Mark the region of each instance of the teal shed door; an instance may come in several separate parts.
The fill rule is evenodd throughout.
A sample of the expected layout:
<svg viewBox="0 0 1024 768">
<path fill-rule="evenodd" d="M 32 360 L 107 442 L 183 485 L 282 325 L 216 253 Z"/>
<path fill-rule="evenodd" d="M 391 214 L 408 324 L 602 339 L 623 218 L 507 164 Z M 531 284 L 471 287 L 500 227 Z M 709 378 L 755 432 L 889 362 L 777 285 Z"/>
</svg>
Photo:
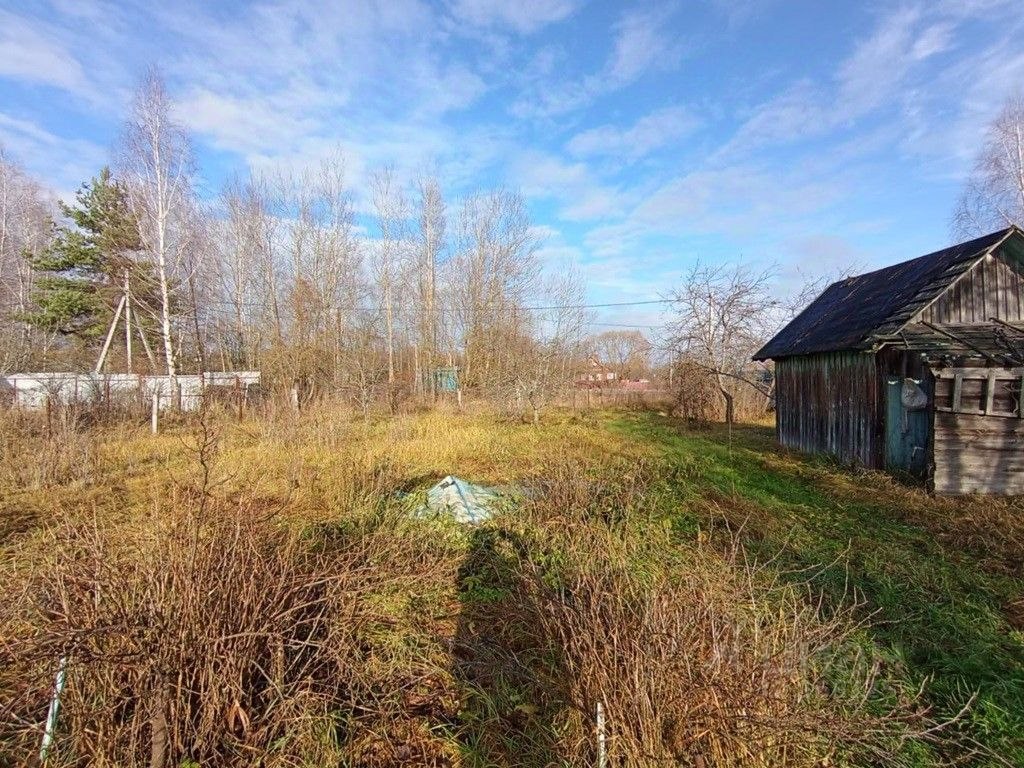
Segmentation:
<svg viewBox="0 0 1024 768">
<path fill-rule="evenodd" d="M 892 378 L 886 381 L 886 424 L 885 463 L 887 469 L 909 472 L 917 476 L 924 476 L 926 468 L 927 448 L 929 424 L 927 404 L 927 395 L 923 390 L 923 385 L 915 380 Z M 904 391 L 904 382 L 913 382 L 924 397 L 926 403 L 920 408 Z M 908 400 L 912 407 L 907 407 Z"/>
</svg>

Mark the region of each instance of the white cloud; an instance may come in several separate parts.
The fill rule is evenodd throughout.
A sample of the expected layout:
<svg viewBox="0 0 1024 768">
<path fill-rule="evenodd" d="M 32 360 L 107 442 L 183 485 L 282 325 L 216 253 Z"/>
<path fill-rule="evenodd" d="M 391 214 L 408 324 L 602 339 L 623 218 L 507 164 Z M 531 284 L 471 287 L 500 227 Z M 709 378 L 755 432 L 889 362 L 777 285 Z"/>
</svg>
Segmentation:
<svg viewBox="0 0 1024 768">
<path fill-rule="evenodd" d="M 201 87 L 188 92 L 179 99 L 175 109 L 179 117 L 188 128 L 209 138 L 215 146 L 247 155 L 271 150 L 275 147 L 289 146 L 319 128 L 319 122 L 311 117 L 302 117 L 302 110 L 282 110 L 272 94 L 248 98 L 218 94 Z"/>
<path fill-rule="evenodd" d="M 631 11 L 624 12 L 614 27 L 614 38 L 611 53 L 600 71 L 581 78 L 567 78 L 557 72 L 551 77 L 538 78 L 511 106 L 512 115 L 522 118 L 548 118 L 566 114 L 588 105 L 601 95 L 616 91 L 632 84 L 650 71 L 675 69 L 681 61 L 683 48 L 669 33 L 669 20 L 674 10 L 674 6 L 666 6 L 655 10 Z"/>
<path fill-rule="evenodd" d="M 687 173 L 668 182 L 648 196 L 633 212 L 632 219 L 656 231 L 669 232 L 741 232 L 750 233 L 765 229 L 780 230 L 795 222 L 802 222 L 810 215 L 827 208 L 843 198 L 843 181 L 826 175 L 809 174 L 798 170 L 782 172 L 752 165 L 735 165 L 718 168 L 704 168 Z"/>
<path fill-rule="evenodd" d="M 527 150 L 521 152 L 512 162 L 510 172 L 512 179 L 527 197 L 554 200 L 560 203 L 559 217 L 569 221 L 584 221 L 622 214 L 623 202 L 620 190 L 604 185 L 596 179 L 587 165 L 580 162 L 567 162 L 551 154 L 535 150 Z"/>
<path fill-rule="evenodd" d="M 69 199 L 82 181 L 95 175 L 103 165 L 109 162 L 107 150 L 91 142 L 79 139 L 68 139 L 58 136 L 30 121 L 0 112 L 0 143 L 28 170 L 36 176 L 45 179 L 62 198 Z"/>
<path fill-rule="evenodd" d="M 616 37 L 613 52 L 605 75 L 613 85 L 624 85 L 632 82 L 649 70 L 655 68 L 670 68 L 679 63 L 682 49 L 673 38 L 666 34 L 670 9 L 663 8 L 655 10 L 633 11 L 624 14 L 616 26 Z"/>
<path fill-rule="evenodd" d="M 846 112 L 849 117 L 857 117 L 885 103 L 904 79 L 913 64 L 922 58 L 914 54 L 921 36 L 917 31 L 923 13 L 918 7 L 907 7 L 881 17 L 872 34 L 858 44 L 851 56 L 842 65 L 838 73 L 840 111 Z M 927 53 L 930 46 L 926 41 L 920 52 Z M 934 36 L 926 32 L 929 39 Z"/>
<path fill-rule="evenodd" d="M 743 25 L 762 13 L 774 0 L 710 0 L 710 4 L 714 10 L 724 16 L 727 20 L 729 27 L 734 29 Z"/>
<path fill-rule="evenodd" d="M 45 29 L 9 12 L 0 11 L 0 75 L 20 81 L 47 85 L 80 95 L 86 93 L 89 88 L 81 66 L 51 30 Z"/>
<path fill-rule="evenodd" d="M 579 156 L 611 155 L 634 159 L 641 157 L 690 133 L 699 125 L 699 121 L 683 107 L 667 107 L 655 111 L 641 118 L 625 129 L 607 125 L 589 129 L 577 134 L 568 142 L 567 149 L 573 154 Z"/>
<path fill-rule="evenodd" d="M 805 77 L 758 105 L 718 155 L 742 155 L 771 144 L 795 142 L 822 137 L 859 125 L 866 118 L 895 110 L 888 118 L 902 123 L 907 134 L 923 121 L 931 121 L 931 130 L 943 133 L 945 120 L 937 120 L 927 103 L 947 100 L 951 93 L 976 90 L 995 77 L 1005 84 L 1005 69 L 1014 69 L 1015 50 L 1005 50 L 1001 67 L 991 66 L 990 70 L 1004 69 L 1004 77 L 991 72 L 965 74 L 969 70 L 981 70 L 989 50 L 999 45 L 998 40 L 947 67 L 935 61 L 955 48 L 956 31 L 978 14 L 987 13 L 1004 0 L 981 0 L 976 4 L 907 5 L 879 15 L 871 32 L 856 43 L 830 79 L 816 81 Z M 959 71 L 959 78 L 943 77 L 951 68 Z M 951 92 L 937 86 L 946 79 Z"/>
<path fill-rule="evenodd" d="M 506 28 L 516 32 L 526 34 L 534 32 L 549 24 L 563 20 L 572 14 L 578 7 L 578 0 L 516 0 L 512 2 L 508 0 L 454 0 L 450 7 L 450 12 L 458 20 L 477 28 Z"/>
<path fill-rule="evenodd" d="M 955 30 L 955 25 L 951 23 L 937 23 L 925 29 L 915 41 L 911 50 L 912 58 L 919 61 L 946 51 L 953 47 L 953 38 Z"/>
</svg>

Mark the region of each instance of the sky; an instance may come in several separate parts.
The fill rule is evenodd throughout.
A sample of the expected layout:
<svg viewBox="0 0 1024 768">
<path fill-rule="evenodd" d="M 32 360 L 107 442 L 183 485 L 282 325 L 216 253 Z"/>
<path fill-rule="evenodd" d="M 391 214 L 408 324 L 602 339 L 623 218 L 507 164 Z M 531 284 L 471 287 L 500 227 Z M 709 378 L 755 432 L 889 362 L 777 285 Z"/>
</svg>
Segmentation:
<svg viewBox="0 0 1024 768">
<path fill-rule="evenodd" d="M 944 0 L 854 3 L 837 0 L 697 0 L 657 3 L 539 0 L 224 1 L 176 0 L 0 0 L 0 146 L 57 194 L 66 197 L 110 159 L 135 87 L 148 67 L 159 67 L 194 142 L 201 194 L 212 201 L 227 179 L 250 168 L 307 165 L 341 149 L 358 201 L 373 170 L 389 163 L 405 175 L 435 168 L 450 198 L 501 185 L 523 193 L 542 244 L 539 255 L 550 270 L 579 266 L 594 303 L 643 301 L 664 296 L 695 262 L 775 265 L 780 292 L 809 276 L 885 266 L 950 244 L 951 215 L 984 133 L 1008 96 L 1024 89 L 1024 4 L 1018 0 Z M 656 305 L 602 309 L 597 320 L 609 324 L 659 324 Z"/>
</svg>

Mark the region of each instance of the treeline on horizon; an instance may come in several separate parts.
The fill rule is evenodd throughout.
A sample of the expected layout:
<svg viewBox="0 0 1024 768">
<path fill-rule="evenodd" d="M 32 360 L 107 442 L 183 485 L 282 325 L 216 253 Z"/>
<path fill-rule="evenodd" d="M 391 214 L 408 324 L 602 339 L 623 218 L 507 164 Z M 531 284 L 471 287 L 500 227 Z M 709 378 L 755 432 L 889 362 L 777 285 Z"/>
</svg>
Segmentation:
<svg viewBox="0 0 1024 768">
<path fill-rule="evenodd" d="M 358 217 L 343 157 L 336 153 L 303 170 L 250 171 L 229 181 L 214 200 L 202 200 L 195 189 L 196 162 L 188 133 L 174 118 L 174 104 L 158 72 L 152 71 L 140 82 L 110 164 L 81 186 L 72 202 L 53 204 L 45 189 L 0 151 L 0 371 L 92 370 L 110 336 L 104 370 L 178 374 L 212 370 L 260 370 L 269 384 L 296 387 L 308 398 L 335 393 L 365 405 L 373 398 L 435 393 L 443 369 L 457 368 L 460 387 L 496 398 L 527 400 L 535 409 L 575 381 L 595 358 L 612 368 L 620 378 L 660 377 L 682 397 L 728 413 L 737 390 L 750 390 L 767 408 L 772 394 L 770 370 L 751 370 L 750 354 L 820 286 L 815 280 L 790 301 L 774 293 L 771 269 L 759 273 L 744 265 L 695 265 L 665 297 L 671 319 L 657 340 L 633 328 L 596 331 L 581 273 L 574 268 L 545 269 L 538 255 L 541 241 L 521 195 L 501 187 L 449 201 L 435 173 L 403 178 L 390 166 L 371 173 L 364 215 Z M 954 230 L 965 235 L 1024 219 L 1024 194 L 1013 183 L 1024 171 L 1014 165 L 1014 146 L 1021 149 L 1024 106 L 1012 98 L 992 126 L 954 217 Z"/>
</svg>

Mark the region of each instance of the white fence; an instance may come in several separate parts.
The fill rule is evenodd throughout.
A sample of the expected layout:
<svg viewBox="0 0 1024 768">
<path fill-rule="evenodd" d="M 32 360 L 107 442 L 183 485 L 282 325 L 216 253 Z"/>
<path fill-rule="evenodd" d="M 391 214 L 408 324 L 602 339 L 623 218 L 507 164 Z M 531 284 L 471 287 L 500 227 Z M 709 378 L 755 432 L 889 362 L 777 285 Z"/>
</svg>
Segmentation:
<svg viewBox="0 0 1024 768">
<path fill-rule="evenodd" d="M 170 377 L 165 375 L 58 373 L 23 373 L 0 376 L 0 401 L 15 407 L 34 409 L 44 408 L 48 402 L 58 401 L 63 403 L 82 402 L 105 403 L 137 400 L 142 404 L 148 404 L 156 394 L 160 410 L 174 406 Z M 176 377 L 182 410 L 194 410 L 199 407 L 204 387 L 233 388 L 242 398 L 249 394 L 249 388 L 260 385 L 260 371 L 241 371 L 237 372 L 208 372 L 202 375 L 180 375 Z"/>
</svg>

